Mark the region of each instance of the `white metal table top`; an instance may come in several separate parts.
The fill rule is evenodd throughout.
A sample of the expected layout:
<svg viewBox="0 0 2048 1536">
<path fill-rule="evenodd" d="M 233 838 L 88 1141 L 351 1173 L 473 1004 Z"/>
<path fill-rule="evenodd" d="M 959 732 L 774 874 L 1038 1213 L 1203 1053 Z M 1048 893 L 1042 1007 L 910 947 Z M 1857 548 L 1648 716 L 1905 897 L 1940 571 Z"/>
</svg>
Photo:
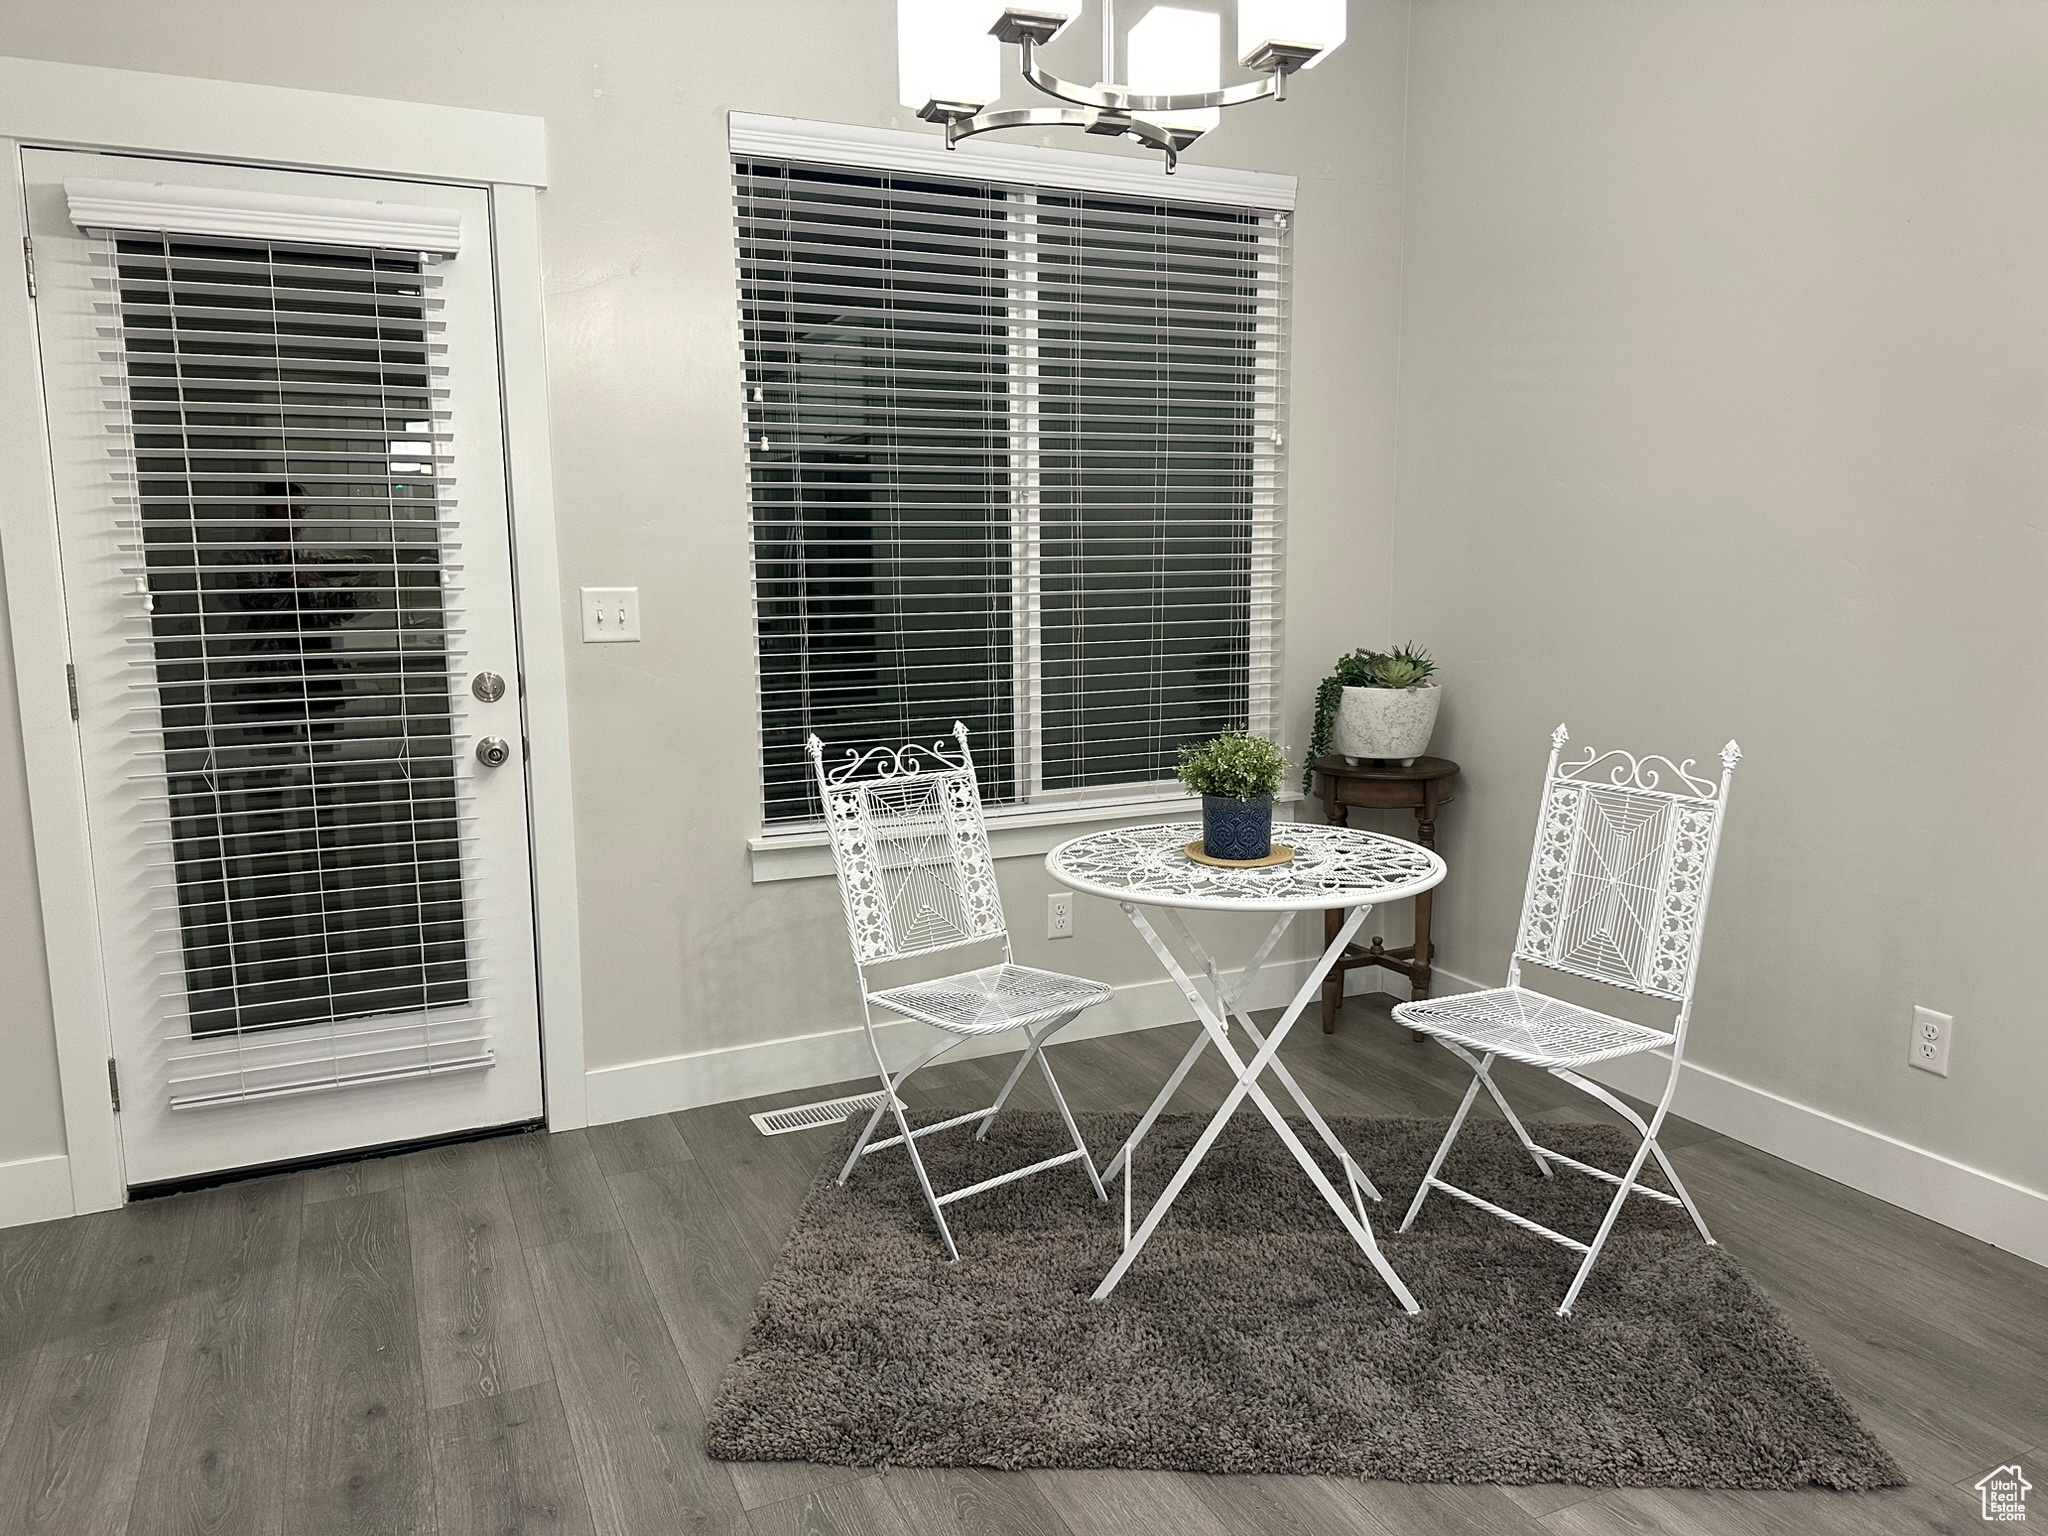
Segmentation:
<svg viewBox="0 0 2048 1536">
<path fill-rule="evenodd" d="M 1433 888 L 1445 877 L 1446 865 L 1433 851 L 1399 838 L 1337 826 L 1308 823 L 1275 823 L 1273 840 L 1296 850 L 1292 862 L 1267 868 L 1225 868 L 1200 864 L 1186 856 L 1185 847 L 1202 836 L 1201 822 L 1190 820 L 1095 832 L 1065 842 L 1048 853 L 1045 864 L 1052 877 L 1076 890 L 1138 905 L 1210 910 L 1272 912 L 1339 909 L 1404 898 Z"/>
</svg>

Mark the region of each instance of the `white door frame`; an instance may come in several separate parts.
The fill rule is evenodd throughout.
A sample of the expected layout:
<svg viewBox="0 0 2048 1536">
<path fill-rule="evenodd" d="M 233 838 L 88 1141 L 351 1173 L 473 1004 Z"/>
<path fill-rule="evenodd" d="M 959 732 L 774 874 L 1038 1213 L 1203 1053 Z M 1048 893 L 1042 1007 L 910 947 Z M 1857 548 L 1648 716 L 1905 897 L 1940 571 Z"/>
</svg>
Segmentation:
<svg viewBox="0 0 2048 1536">
<path fill-rule="evenodd" d="M 0 557 L 4 562 L 74 1212 L 113 1208 L 125 1199 L 117 1122 L 108 1091 L 109 1036 L 87 833 L 83 764 L 64 674 L 69 652 L 37 344 L 24 247 L 19 152 L 24 146 L 162 155 L 248 165 L 473 185 L 488 190 L 496 270 L 508 490 L 513 526 L 514 582 L 530 758 L 528 783 L 546 1117 L 552 1130 L 586 1123 L 580 948 L 563 629 L 547 408 L 537 190 L 546 184 L 545 121 L 529 116 L 22 59 L 0 58 L 0 431 Z"/>
</svg>

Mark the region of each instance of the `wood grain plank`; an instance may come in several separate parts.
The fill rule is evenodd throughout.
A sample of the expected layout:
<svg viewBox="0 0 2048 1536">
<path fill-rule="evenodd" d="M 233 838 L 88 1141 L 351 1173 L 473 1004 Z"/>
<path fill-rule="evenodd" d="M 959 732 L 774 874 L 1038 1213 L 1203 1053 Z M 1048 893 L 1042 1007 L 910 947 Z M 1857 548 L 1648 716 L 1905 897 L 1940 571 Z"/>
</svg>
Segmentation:
<svg viewBox="0 0 2048 1536">
<path fill-rule="evenodd" d="M 736 1355 L 767 1271 L 748 1247 L 712 1184 L 693 1163 L 647 1169 L 612 1179 L 614 1193 L 641 1266 L 699 1400 L 707 1407 L 727 1365 Z"/>
<path fill-rule="evenodd" d="M 14 1414 L 32 1375 L 35 1359 L 69 1278 L 80 1224 L 74 1221 L 55 1221 L 0 1231 L 0 1445 L 4 1445 Z"/>
<path fill-rule="evenodd" d="M 307 1203 L 399 1189 L 404 1181 L 404 1156 L 386 1156 L 308 1170 L 297 1176 L 303 1181 Z"/>
<path fill-rule="evenodd" d="M 147 1437 L 151 1405 L 164 1358 L 165 1341 L 161 1336 L 118 1344 L 101 1343 L 78 1351 L 53 1342 L 39 1351 L 0 1452 L 0 1529 L 12 1536 L 114 1536 L 123 1531 Z"/>
<path fill-rule="evenodd" d="M 1605 1491 L 1544 1520 L 1543 1529 L 1553 1536 L 1766 1536 L 1795 1532 L 1802 1536 L 1960 1536 L 1985 1529 L 1976 1496 L 1945 1485 L 1931 1483 L 1867 1494 L 1844 1494 L 1818 1489 L 1774 1491 L 1627 1489 Z"/>
<path fill-rule="evenodd" d="M 557 1383 L 597 1531 L 612 1536 L 744 1529 L 744 1514 L 730 1478 L 703 1450 L 704 1418 L 632 1246 L 624 1232 L 606 1232 L 530 1250 L 528 1256 Z"/>
<path fill-rule="evenodd" d="M 1234 1532 L 1254 1531 L 1263 1536 L 1386 1536 L 1385 1528 L 1357 1503 L 1342 1480 L 1321 1477 L 1267 1475 L 1202 1477 L 1190 1479 L 1195 1494 Z"/>
<path fill-rule="evenodd" d="M 779 1504 L 801 1504 L 805 1498 L 820 1495 L 827 1490 L 873 1475 L 873 1468 L 840 1466 L 791 1461 L 771 1462 L 723 1462 L 744 1508 L 750 1513 Z"/>
<path fill-rule="evenodd" d="M 1498 1487 L 1370 1481 L 1344 1484 L 1347 1494 L 1390 1536 L 1542 1536 L 1545 1526 L 1520 1508 Z"/>
<path fill-rule="evenodd" d="M 1029 1474 L 996 1472 L 978 1468 L 893 1469 L 884 1478 L 889 1491 L 908 1524 L 922 1536 L 1072 1536 L 1067 1525 Z"/>
<path fill-rule="evenodd" d="M 1582 1486 L 1562 1484 L 1536 1484 L 1505 1487 L 1503 1492 L 1524 1513 L 1540 1519 L 1593 1497 L 1599 1490 Z"/>
<path fill-rule="evenodd" d="M 75 1248 L 85 1233 L 86 1223 L 71 1219 L 0 1230 L 0 1368 L 17 1380 L 24 1379 L 29 1368 L 25 1363 L 16 1370 L 11 1363 L 32 1355 L 40 1348 L 70 1277 Z"/>
<path fill-rule="evenodd" d="M 917 1536 L 891 1497 L 882 1477 L 870 1473 L 854 1480 L 787 1499 L 749 1513 L 749 1523 L 753 1536 Z"/>
<path fill-rule="evenodd" d="M 592 1522 L 565 1415 L 551 1380 L 435 1409 L 431 1416 L 430 1434 L 439 1536 L 591 1536 Z"/>
<path fill-rule="evenodd" d="M 1185 1474 L 1161 1471 L 1065 1470 L 1023 1473 L 1074 1536 L 1227 1536 L 1235 1528 L 1207 1505 L 1194 1488 L 1197 1479 Z"/>
<path fill-rule="evenodd" d="M 433 1515 L 430 1460 L 404 1196 L 395 1189 L 309 1204 L 302 1211 L 286 1502 L 286 1531 L 399 1536 L 431 1529 Z"/>
<path fill-rule="evenodd" d="M 552 1376 L 511 1205 L 503 1184 L 499 1159 L 491 1142 L 474 1142 L 419 1152 L 403 1159 L 421 1358 L 430 1410 L 546 1382 Z"/>
<path fill-rule="evenodd" d="M 673 1163 L 693 1160 L 694 1155 L 673 1118 L 666 1114 L 587 1127 L 602 1172 L 610 1176 Z"/>
<path fill-rule="evenodd" d="M 522 1242 L 528 1248 L 618 1229 L 620 1221 L 588 1133 L 578 1131 L 555 1133 L 539 1131 L 493 1140 L 505 1188 Z"/>
<path fill-rule="evenodd" d="M 182 1295 L 175 1311 L 130 1522 L 129 1536 L 242 1533 L 259 1536 L 282 1529 L 297 1306 L 297 1279 L 303 1187 L 297 1180 L 274 1179 L 229 1186 L 189 1197 L 184 1214 L 192 1225 Z"/>
<path fill-rule="evenodd" d="M 191 1195 L 141 1201 L 118 1209 L 74 1218 L 73 1245 L 62 1287 L 52 1303 L 43 1337 L 45 1345 L 60 1344 L 69 1351 L 93 1350 L 165 1337 L 190 1237 L 186 1213 Z"/>
<path fill-rule="evenodd" d="M 681 1113 L 676 1120 L 752 1254 L 766 1272 L 780 1253 L 796 1215 L 832 1143 L 823 1132 L 763 1137 L 746 1116 L 754 1112 L 813 1097 L 843 1096 L 829 1090 L 798 1095 L 779 1095 L 742 1104 L 710 1106 Z"/>
</svg>

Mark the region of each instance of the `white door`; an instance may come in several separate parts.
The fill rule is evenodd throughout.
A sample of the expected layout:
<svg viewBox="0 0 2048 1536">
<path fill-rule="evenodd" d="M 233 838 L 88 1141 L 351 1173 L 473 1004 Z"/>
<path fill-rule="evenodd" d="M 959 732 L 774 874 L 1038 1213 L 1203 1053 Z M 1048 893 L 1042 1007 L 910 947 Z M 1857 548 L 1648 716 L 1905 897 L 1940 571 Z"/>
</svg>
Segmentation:
<svg viewBox="0 0 2048 1536">
<path fill-rule="evenodd" d="M 538 1119 L 542 1106 L 526 801 L 487 195 L 472 189 L 34 149 L 23 156 L 69 629 L 126 1180 L 133 1187 Z"/>
</svg>

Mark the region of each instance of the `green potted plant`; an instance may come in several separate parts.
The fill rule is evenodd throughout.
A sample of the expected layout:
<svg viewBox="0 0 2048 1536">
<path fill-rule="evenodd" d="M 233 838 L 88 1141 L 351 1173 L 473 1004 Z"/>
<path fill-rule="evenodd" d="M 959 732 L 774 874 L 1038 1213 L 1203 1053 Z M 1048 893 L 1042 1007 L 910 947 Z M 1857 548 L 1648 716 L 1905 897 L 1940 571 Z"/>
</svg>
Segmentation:
<svg viewBox="0 0 2048 1536">
<path fill-rule="evenodd" d="M 1436 664 L 1411 642 L 1386 653 L 1362 648 L 1339 658 L 1332 672 L 1319 685 L 1310 753 L 1304 767 L 1304 790 L 1309 789 L 1315 759 L 1332 752 L 1351 760 L 1394 760 L 1410 766 L 1426 749 L 1437 718 L 1442 689 L 1432 680 Z"/>
<path fill-rule="evenodd" d="M 1239 862 L 1259 861 L 1270 856 L 1274 799 L 1287 768 L 1286 759 L 1277 745 L 1234 731 L 1179 750 L 1178 776 L 1185 786 L 1203 799 L 1203 852 L 1209 858 Z"/>
</svg>

